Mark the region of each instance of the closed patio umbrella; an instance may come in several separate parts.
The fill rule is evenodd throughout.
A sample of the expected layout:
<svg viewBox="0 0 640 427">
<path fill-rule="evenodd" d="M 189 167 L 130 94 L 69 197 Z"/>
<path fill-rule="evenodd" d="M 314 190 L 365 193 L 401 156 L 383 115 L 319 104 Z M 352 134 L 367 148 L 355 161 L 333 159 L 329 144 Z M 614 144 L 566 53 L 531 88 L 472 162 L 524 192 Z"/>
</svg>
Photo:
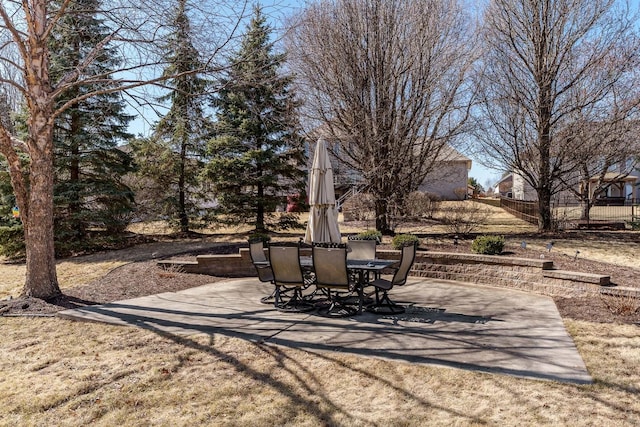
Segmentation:
<svg viewBox="0 0 640 427">
<path fill-rule="evenodd" d="M 316 146 L 314 157 L 309 177 L 309 199 L 310 209 L 306 232 L 304 240 L 306 243 L 319 242 L 330 242 L 339 243 L 341 239 L 338 223 L 338 214 L 335 203 L 336 204 L 333 180 L 333 172 L 325 142 L 323 139 L 319 139 Z"/>
</svg>

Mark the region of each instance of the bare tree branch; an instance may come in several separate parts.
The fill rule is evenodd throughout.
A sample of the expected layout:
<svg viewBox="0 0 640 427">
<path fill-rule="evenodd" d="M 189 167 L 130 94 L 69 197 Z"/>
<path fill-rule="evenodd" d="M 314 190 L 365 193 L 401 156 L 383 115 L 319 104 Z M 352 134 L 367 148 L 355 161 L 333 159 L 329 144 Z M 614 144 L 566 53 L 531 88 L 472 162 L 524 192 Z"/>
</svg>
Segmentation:
<svg viewBox="0 0 640 427">
<path fill-rule="evenodd" d="M 311 127 L 317 127 L 332 140 L 339 143 L 339 158 L 350 168 L 357 172 L 376 196 L 377 229 L 388 232 L 391 205 L 402 203 L 404 196 L 415 190 L 429 172 L 447 144 L 454 144 L 464 131 L 469 115 L 471 86 L 468 79 L 474 59 L 471 25 L 458 2 L 429 0 L 403 1 L 334 0 L 317 2 L 304 10 L 293 27 L 288 40 L 292 67 L 300 78 L 300 93 L 304 94 L 306 102 L 304 109 Z"/>
<path fill-rule="evenodd" d="M 572 181 L 583 165 L 577 159 L 592 159 L 604 157 L 601 146 L 623 142 L 622 127 L 609 126 L 612 134 L 597 139 L 580 136 L 595 126 L 615 123 L 634 118 L 640 99 L 636 71 L 640 62 L 640 43 L 634 29 L 635 17 L 617 8 L 615 0 L 567 0 L 545 1 L 515 0 L 491 0 L 485 14 L 483 67 L 478 76 L 483 103 L 477 117 L 479 150 L 485 154 L 485 160 L 522 176 L 536 190 L 540 211 L 539 226 L 542 231 L 552 228 L 551 197 L 566 188 L 566 183 Z M 624 93 L 625 102 L 613 102 Z M 602 167 L 614 165 L 606 162 L 598 162 Z"/>
</svg>

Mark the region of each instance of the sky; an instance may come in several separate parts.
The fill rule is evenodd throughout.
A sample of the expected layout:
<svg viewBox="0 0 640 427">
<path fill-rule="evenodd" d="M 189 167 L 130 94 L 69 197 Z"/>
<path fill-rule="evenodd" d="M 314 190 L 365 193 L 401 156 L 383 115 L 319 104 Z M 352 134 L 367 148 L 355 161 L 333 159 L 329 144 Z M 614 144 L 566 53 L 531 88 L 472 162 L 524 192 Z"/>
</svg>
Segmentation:
<svg viewBox="0 0 640 427">
<path fill-rule="evenodd" d="M 286 18 L 304 6 L 304 1 L 286 0 L 262 0 L 263 12 L 270 17 L 270 22 L 276 33 L 284 27 L 284 22 Z M 157 119 L 157 115 L 151 109 L 140 106 L 136 107 L 130 106 L 128 111 L 136 118 L 130 123 L 129 132 L 136 136 L 149 136 L 152 126 Z M 475 178 L 477 182 L 486 188 L 489 181 L 492 185 L 497 182 L 500 176 L 500 172 L 488 169 L 479 164 L 475 159 L 463 150 L 460 150 L 463 155 L 471 158 L 472 162 L 472 167 L 469 173 L 469 177 Z M 239 31 L 243 32 L 246 26 L 241 26 Z M 151 93 L 146 96 L 158 96 Z"/>
<path fill-rule="evenodd" d="M 303 7 L 305 2 L 293 0 L 263 0 L 260 2 L 264 9 L 265 14 L 274 17 L 272 24 L 275 29 L 282 28 L 283 24 L 282 20 Z M 495 185 L 501 176 L 502 172 L 486 168 L 482 165 L 468 153 L 464 152 L 461 148 L 460 153 L 472 159 L 472 167 L 469 173 L 469 177 L 475 178 L 477 182 L 487 189 L 487 183 L 491 183 L 491 185 Z M 474 10 L 476 5 L 483 0 L 463 0 L 468 6 L 472 6 Z M 632 0 L 636 3 L 640 0 Z"/>
<path fill-rule="evenodd" d="M 270 17 L 271 24 L 276 32 L 283 27 L 284 20 L 293 13 L 304 6 L 305 1 L 285 0 L 263 0 L 259 2 L 263 8 L 263 12 Z M 488 191 L 488 184 L 493 185 L 500 179 L 501 171 L 490 169 L 483 166 L 470 154 L 461 149 L 462 154 L 472 159 L 472 167 L 469 173 L 469 177 L 475 178 L 480 185 L 484 186 Z M 155 114 L 151 111 L 147 109 L 131 112 L 138 117 L 130 124 L 130 132 L 137 136 L 140 135 L 147 136 L 151 129 L 151 125 L 156 118 Z M 630 0 L 629 4 L 632 10 L 638 11 L 640 0 Z M 481 0 L 464 0 L 471 6 L 477 5 Z M 243 25 L 239 31 L 244 31 Z"/>
</svg>

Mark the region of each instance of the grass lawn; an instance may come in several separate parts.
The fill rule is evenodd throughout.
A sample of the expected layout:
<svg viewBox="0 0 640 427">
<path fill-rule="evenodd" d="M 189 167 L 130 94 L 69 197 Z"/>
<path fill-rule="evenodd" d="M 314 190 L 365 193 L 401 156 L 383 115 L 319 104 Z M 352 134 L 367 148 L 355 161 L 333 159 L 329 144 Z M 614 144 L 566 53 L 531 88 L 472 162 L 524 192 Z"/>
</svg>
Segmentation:
<svg viewBox="0 0 640 427">
<path fill-rule="evenodd" d="M 590 385 L 573 385 L 487 374 L 441 367 L 429 367 L 364 358 L 336 353 L 317 353 L 250 342 L 219 335 L 201 335 L 185 338 L 129 327 L 80 323 L 51 318 L 0 318 L 3 338 L 0 348 L 1 394 L 0 426 L 55 425 L 83 426 L 144 425 L 351 425 L 355 426 L 466 425 L 562 425 L 631 426 L 640 424 L 640 336 L 637 326 L 570 321 L 566 323 L 595 382 Z"/>
<path fill-rule="evenodd" d="M 0 426 L 115 426 L 161 425 L 166 426 L 259 426 L 284 425 L 307 426 L 344 426 L 505 425 L 640 426 L 640 326 L 564 320 L 595 383 L 586 386 L 528 379 L 442 367 L 420 366 L 335 353 L 319 353 L 252 342 L 218 334 L 182 337 L 138 328 L 75 322 L 54 318 L 28 318 L 0 317 L 0 397 Z M 58 270 L 62 289 L 83 285 L 122 264 L 164 252 L 177 242 L 171 242 L 59 261 Z M 4 264 L 0 266 L 0 298 L 19 292 L 24 276 L 24 265 Z M 612 246 L 594 241 L 587 252 L 587 241 L 556 241 L 554 250 L 575 251 L 576 246 L 595 258 L 610 255 Z M 618 263 L 637 262 L 637 246 L 620 243 Z M 527 228 L 517 220 L 508 225 L 495 221 L 494 229 Z M 544 248 L 546 241 L 542 236 L 528 243 Z M 342 233 L 358 231 L 345 226 Z M 195 248 L 202 242 L 186 242 Z M 220 235 L 209 238 L 219 242 Z"/>
</svg>

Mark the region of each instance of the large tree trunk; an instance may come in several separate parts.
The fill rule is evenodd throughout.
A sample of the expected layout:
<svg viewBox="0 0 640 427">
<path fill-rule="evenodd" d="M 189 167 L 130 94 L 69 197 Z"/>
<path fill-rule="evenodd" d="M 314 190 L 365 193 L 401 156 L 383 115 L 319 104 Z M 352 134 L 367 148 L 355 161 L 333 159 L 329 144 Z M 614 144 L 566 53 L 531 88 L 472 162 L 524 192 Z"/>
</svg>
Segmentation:
<svg viewBox="0 0 640 427">
<path fill-rule="evenodd" d="M 30 144 L 35 149 L 31 150 L 29 205 L 28 216 L 25 220 L 26 266 L 26 280 L 23 295 L 45 299 L 53 298 L 61 293 L 57 280 L 55 260 L 53 212 L 53 190 L 54 178 L 53 155 L 52 123 L 50 111 L 39 109 L 32 109 L 32 115 L 30 119 Z"/>
<path fill-rule="evenodd" d="M 257 232 L 265 232 L 265 217 L 264 194 L 264 184 L 262 183 L 263 169 L 261 164 L 258 164 L 257 171 L 258 182 L 257 187 L 257 194 L 256 215 L 256 221 L 255 228 Z"/>
<path fill-rule="evenodd" d="M 376 226 L 376 230 L 380 231 L 384 235 L 390 235 L 394 233 L 390 226 L 389 215 L 389 210 L 388 201 L 384 198 L 379 198 L 375 200 L 375 210 Z"/>
<path fill-rule="evenodd" d="M 25 210 L 23 205 L 19 208 L 28 212 L 28 216 L 23 218 L 25 234 L 26 256 L 26 277 L 23 295 L 46 299 L 53 298 L 61 293 L 58 284 L 56 272 L 54 242 L 53 209 L 54 162 L 53 137 L 53 123 L 54 125 L 52 90 L 49 79 L 49 53 L 47 47 L 47 1 L 38 1 L 31 5 L 30 15 L 33 34 L 27 40 L 29 47 L 28 53 L 25 57 L 25 78 L 28 89 L 27 103 L 29 111 L 27 144 L 30 156 L 29 191 Z"/>
<path fill-rule="evenodd" d="M 540 232 L 551 231 L 553 228 L 553 221 L 551 207 L 551 192 L 548 187 L 542 187 L 538 192 L 538 229 Z"/>
<path fill-rule="evenodd" d="M 185 233 L 189 231 L 189 220 L 186 207 L 186 167 L 186 144 L 183 140 L 181 147 L 179 171 L 178 194 L 178 213 L 181 232 Z"/>
<path fill-rule="evenodd" d="M 87 223 L 79 220 L 82 207 L 80 193 L 80 155 L 81 157 L 80 147 L 76 135 L 78 135 L 80 126 L 79 122 L 80 118 L 75 112 L 71 113 L 70 132 L 71 138 L 69 151 L 71 156 L 69 168 L 69 178 L 72 193 L 69 200 L 68 213 L 71 218 L 77 218 L 76 227 L 77 236 L 81 237 L 85 236 Z"/>
</svg>

